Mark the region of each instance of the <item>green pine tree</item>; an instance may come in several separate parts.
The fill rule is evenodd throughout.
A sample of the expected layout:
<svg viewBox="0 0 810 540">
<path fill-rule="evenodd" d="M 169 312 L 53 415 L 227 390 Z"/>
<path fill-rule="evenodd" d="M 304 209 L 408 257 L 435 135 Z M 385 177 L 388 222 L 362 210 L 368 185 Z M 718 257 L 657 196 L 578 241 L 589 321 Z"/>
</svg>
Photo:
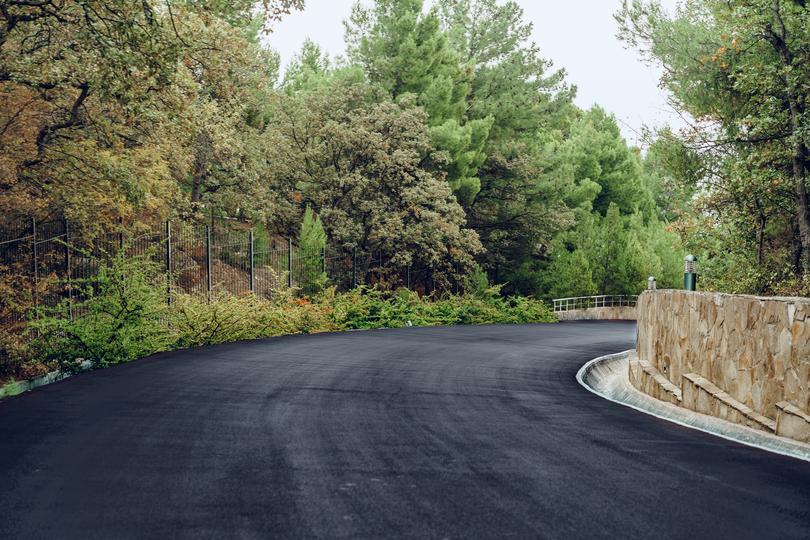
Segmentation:
<svg viewBox="0 0 810 540">
<path fill-rule="evenodd" d="M 447 163 L 436 162 L 434 166 L 444 172 L 458 200 L 465 205 L 471 204 L 480 189 L 478 170 L 485 159 L 484 146 L 493 122 L 491 116 L 468 121 L 466 114 L 473 70 L 469 63 L 464 63 L 451 45 L 435 8 L 423 14 L 423 0 L 377 0 L 372 8 L 365 8 L 356 3 L 346 27 L 349 57 L 365 69 L 368 79 L 388 92 L 394 100 L 407 99 L 408 95 L 415 96 L 417 104 L 427 111 L 433 143 L 448 156 Z"/>
<path fill-rule="evenodd" d="M 325 251 L 327 237 L 319 216 L 312 211 L 311 207 L 307 206 L 305 210 L 300 233 L 300 251 L 302 260 L 301 269 L 301 287 L 304 294 L 311 295 L 316 293 L 323 289 L 328 280 L 328 276 L 324 270 L 324 263 Z"/>
</svg>

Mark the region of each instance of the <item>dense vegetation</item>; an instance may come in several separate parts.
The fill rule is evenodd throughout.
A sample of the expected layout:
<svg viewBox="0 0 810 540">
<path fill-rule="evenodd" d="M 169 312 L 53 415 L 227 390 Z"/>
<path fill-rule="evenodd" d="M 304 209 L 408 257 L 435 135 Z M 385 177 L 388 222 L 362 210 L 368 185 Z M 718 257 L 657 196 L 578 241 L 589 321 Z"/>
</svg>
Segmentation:
<svg viewBox="0 0 810 540">
<path fill-rule="evenodd" d="M 807 100 L 810 78 L 808 8 L 803 0 L 686 0 L 671 14 L 655 0 L 627 0 L 616 15 L 621 39 L 664 68 L 663 82 L 678 110 L 693 121 L 687 130 L 650 133 L 644 152 L 626 144 L 614 118 L 599 106 L 583 111 L 574 104 L 576 90 L 530 40 L 532 29 L 513 0 L 391 0 L 357 4 L 345 21 L 347 57 L 334 59 L 308 41 L 282 74 L 278 55 L 265 45 L 264 35 L 283 14 L 305 7 L 300 0 L 162 2 L 157 0 L 0 0 L 0 226 L 12 226 L 24 217 L 65 217 L 91 228 L 118 223 L 151 223 L 164 219 L 203 221 L 212 214 L 261 225 L 257 233 L 286 235 L 316 253 L 326 246 L 377 254 L 394 266 L 427 268 L 435 285 L 467 278 L 471 293 L 433 303 L 402 291 L 360 290 L 343 295 L 330 292 L 327 275 L 319 275 L 300 301 L 281 294 L 268 303 L 254 298 L 222 298 L 210 303 L 179 295 L 171 306 L 149 299 L 130 335 L 101 314 L 124 309 L 91 295 L 100 314 L 68 324 L 57 317 L 41 319 L 39 332 L 53 341 L 44 354 L 52 358 L 81 349 L 99 365 L 160 349 L 281 333 L 410 324 L 546 320 L 548 313 L 532 300 L 574 295 L 637 293 L 652 274 L 663 288 L 677 286 L 686 249 L 699 256 L 702 287 L 737 292 L 804 294 L 810 293 L 810 219 L 806 183 L 810 157 Z M 28 353 L 15 337 L 0 333 L 0 347 L 7 358 L 24 359 Z M 148 279 L 126 286 L 146 298 L 157 289 Z M 21 288 L 13 268 L 0 283 L 0 291 Z M 99 283 L 143 272 L 109 271 Z M 259 323 L 223 330 L 245 316 Z"/>
<path fill-rule="evenodd" d="M 658 203 L 673 220 L 689 248 L 701 259 L 703 287 L 738 292 L 810 295 L 810 210 L 806 196 L 810 137 L 810 113 L 807 108 L 810 83 L 810 16 L 805 0 L 688 0 L 674 13 L 668 13 L 655 1 L 626 1 L 618 16 L 622 39 L 665 68 L 662 82 L 671 94 L 674 106 L 694 122 L 680 134 L 661 133 L 650 151 L 663 178 L 673 178 L 671 185 L 659 192 Z"/>
<path fill-rule="evenodd" d="M 446 295 L 437 301 L 405 289 L 386 291 L 361 287 L 343 294 L 327 288 L 309 297 L 298 297 L 289 290 L 278 290 L 272 299 L 261 299 L 251 295 L 241 297 L 223 294 L 207 298 L 178 293 L 167 304 L 164 287 L 154 286 L 166 278 L 161 269 L 147 258 L 130 258 L 119 255 L 101 270 L 99 277 L 83 285 L 83 300 L 69 305 L 66 300 L 54 310 L 44 310 L 34 325 L 37 336 L 22 349 L 16 373 L 0 372 L 0 378 L 27 370 L 27 375 L 37 374 L 56 366 L 69 371 L 85 368 L 81 360 L 88 361 L 92 367 L 102 367 L 143 357 L 161 351 L 282 335 L 346 330 L 457 324 L 516 323 L 553 322 L 557 319 L 545 303 L 524 297 L 504 298 L 499 291 L 471 278 L 465 295 Z M 0 360 L 0 369 L 12 369 L 13 363 Z M 82 317 L 68 318 L 67 309 L 82 313 Z"/>
<path fill-rule="evenodd" d="M 204 219 L 213 207 L 220 215 L 266 225 L 269 232 L 297 237 L 307 208 L 320 219 L 329 245 L 378 253 L 395 265 L 428 268 L 437 284 L 482 267 L 504 293 L 548 297 L 594 293 L 637 293 L 650 273 L 664 285 L 677 285 L 681 242 L 670 230 L 669 200 L 662 190 L 661 159 L 646 158 L 624 141 L 614 119 L 602 109 L 580 110 L 572 103 L 575 91 L 530 40 L 531 29 L 516 2 L 496 0 L 440 0 L 426 10 L 422 0 L 378 0 L 366 8 L 358 4 L 345 22 L 348 57 L 332 61 L 316 44 L 308 41 L 282 76 L 278 55 L 263 45 L 262 31 L 301 1 L 277 0 L 254 10 L 251 2 L 87 0 L 2 1 L 0 37 L 0 191 L 0 215 L 9 223 L 21 216 L 63 215 L 83 223 L 145 222 L 163 218 Z"/>
</svg>

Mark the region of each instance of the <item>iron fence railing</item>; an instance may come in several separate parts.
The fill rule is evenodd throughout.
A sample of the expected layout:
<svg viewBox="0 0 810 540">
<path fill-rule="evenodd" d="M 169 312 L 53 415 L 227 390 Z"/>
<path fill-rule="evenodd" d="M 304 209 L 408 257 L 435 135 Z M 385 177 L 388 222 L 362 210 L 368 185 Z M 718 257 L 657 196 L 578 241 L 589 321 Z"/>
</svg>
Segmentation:
<svg viewBox="0 0 810 540">
<path fill-rule="evenodd" d="M 553 308 L 555 312 L 561 312 L 573 310 L 612 307 L 632 307 L 636 306 L 638 295 L 597 295 L 595 296 L 588 296 L 553 299 Z"/>
<path fill-rule="evenodd" d="M 22 328 L 41 307 L 54 307 L 67 300 L 69 316 L 80 316 L 82 294 L 93 281 L 101 268 L 117 254 L 135 257 L 147 257 L 160 266 L 166 274 L 167 302 L 175 292 L 207 296 L 213 293 L 224 292 L 239 295 L 252 293 L 267 298 L 286 286 L 306 295 L 325 283 L 344 291 L 360 285 L 382 285 L 390 288 L 405 287 L 426 294 L 463 291 L 463 281 L 458 264 L 449 261 L 447 265 L 457 270 L 452 280 L 437 284 L 431 267 L 394 264 L 396 253 L 345 249 L 333 246 L 315 250 L 307 250 L 295 244 L 292 239 L 264 233 L 259 235 L 248 223 L 214 222 L 204 225 L 185 222 L 167 222 L 130 231 L 122 224 L 114 231 L 93 230 L 63 219 L 42 222 L 33 220 L 0 228 L 0 327 Z"/>
</svg>

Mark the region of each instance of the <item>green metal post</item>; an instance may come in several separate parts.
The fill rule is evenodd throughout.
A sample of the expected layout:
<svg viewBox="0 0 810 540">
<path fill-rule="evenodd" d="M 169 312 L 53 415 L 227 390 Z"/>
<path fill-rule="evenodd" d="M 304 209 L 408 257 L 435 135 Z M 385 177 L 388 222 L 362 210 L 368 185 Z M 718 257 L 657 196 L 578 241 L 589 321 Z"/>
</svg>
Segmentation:
<svg viewBox="0 0 810 540">
<path fill-rule="evenodd" d="M 685 257 L 684 262 L 685 269 L 684 270 L 684 289 L 688 291 L 696 291 L 697 280 L 696 265 L 697 260 L 695 256 L 690 254 Z"/>
</svg>

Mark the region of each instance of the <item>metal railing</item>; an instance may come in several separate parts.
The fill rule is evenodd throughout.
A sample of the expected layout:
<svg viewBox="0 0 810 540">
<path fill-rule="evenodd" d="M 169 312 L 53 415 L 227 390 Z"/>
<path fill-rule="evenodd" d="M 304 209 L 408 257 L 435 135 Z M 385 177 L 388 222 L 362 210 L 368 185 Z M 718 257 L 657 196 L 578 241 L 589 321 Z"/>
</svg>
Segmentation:
<svg viewBox="0 0 810 540">
<path fill-rule="evenodd" d="M 573 310 L 614 307 L 635 307 L 638 299 L 638 295 L 597 295 L 595 296 L 588 296 L 553 299 L 553 308 L 555 312 L 561 312 Z"/>
<path fill-rule="evenodd" d="M 460 262 L 449 259 L 437 268 L 420 261 L 410 263 L 398 262 L 397 251 L 350 249 L 328 244 L 323 249 L 304 249 L 291 239 L 269 234 L 263 227 L 255 228 L 249 223 L 213 219 L 207 224 L 179 221 L 138 225 L 137 231 L 122 224 L 95 229 L 81 223 L 60 219 L 41 221 L 32 218 L 15 224 L 0 224 L 0 331 L 23 332 L 28 322 L 44 308 L 53 308 L 66 303 L 69 317 L 80 316 L 84 293 L 92 286 L 100 270 L 118 253 L 128 258 L 139 257 L 151 260 L 166 277 L 166 300 L 170 303 L 174 294 L 183 293 L 210 298 L 212 294 L 224 292 L 236 295 L 252 294 L 271 299 L 279 289 L 287 288 L 298 294 L 312 294 L 325 284 L 346 291 L 362 285 L 391 288 L 405 287 L 423 294 L 461 293 L 465 288 Z"/>
</svg>

